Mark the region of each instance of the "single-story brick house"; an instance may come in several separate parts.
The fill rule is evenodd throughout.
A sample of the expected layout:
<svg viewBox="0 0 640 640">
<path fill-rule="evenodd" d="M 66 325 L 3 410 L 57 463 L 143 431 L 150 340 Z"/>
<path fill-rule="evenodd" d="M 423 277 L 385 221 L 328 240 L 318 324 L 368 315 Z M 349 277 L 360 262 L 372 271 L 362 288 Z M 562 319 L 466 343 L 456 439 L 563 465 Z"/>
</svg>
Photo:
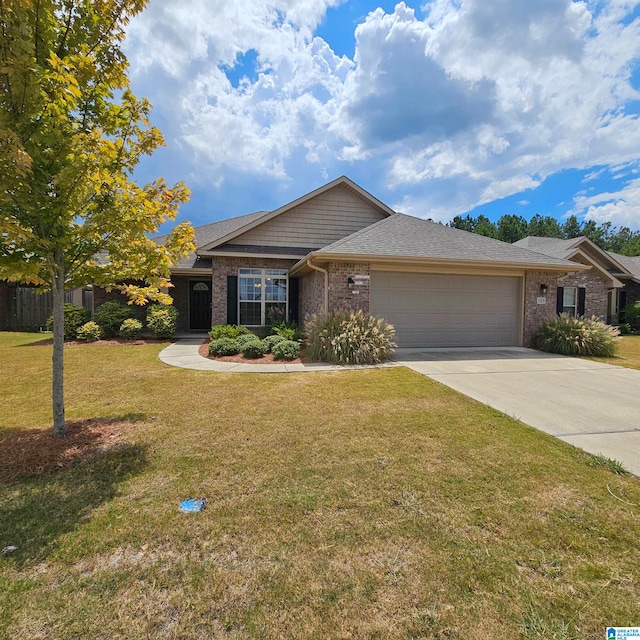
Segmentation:
<svg viewBox="0 0 640 640">
<path fill-rule="evenodd" d="M 626 305 L 640 300 L 640 257 L 629 257 L 603 250 L 585 236 L 571 239 L 562 239 L 530 236 L 514 243 L 514 245 L 542 253 L 551 257 L 559 258 L 590 266 L 591 270 L 567 274 L 559 278 L 558 283 L 556 301 L 557 311 L 589 317 L 596 316 L 612 325 L 624 320 L 619 316 Z"/>
<path fill-rule="evenodd" d="M 359 309 L 385 318 L 396 327 L 398 344 L 402 347 L 495 346 L 527 344 L 532 331 L 544 320 L 556 314 L 556 292 L 564 276 L 591 270 L 590 266 L 547 255 L 396 212 L 346 177 L 341 177 L 273 211 L 261 211 L 195 228 L 197 250 L 172 270 L 174 303 L 180 312 L 180 331 L 206 331 L 212 324 L 237 323 L 257 328 L 280 316 L 302 323 L 310 314 L 342 308 Z M 94 304 L 98 305 L 103 298 L 96 290 Z"/>
</svg>

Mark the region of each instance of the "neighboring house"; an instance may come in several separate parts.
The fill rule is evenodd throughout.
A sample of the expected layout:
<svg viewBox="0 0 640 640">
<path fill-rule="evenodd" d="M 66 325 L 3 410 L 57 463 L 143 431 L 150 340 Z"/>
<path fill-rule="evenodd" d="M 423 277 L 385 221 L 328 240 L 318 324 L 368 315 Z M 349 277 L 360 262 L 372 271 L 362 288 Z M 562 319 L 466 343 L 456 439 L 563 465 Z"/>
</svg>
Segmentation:
<svg viewBox="0 0 640 640">
<path fill-rule="evenodd" d="M 399 347 L 435 347 L 527 345 L 533 330 L 556 313 L 556 291 L 562 277 L 587 271 L 592 267 L 405 215 L 396 212 L 344 176 L 274 211 L 261 211 L 195 228 L 197 249 L 173 269 L 171 294 L 180 313 L 178 331 L 205 332 L 213 324 L 240 323 L 257 329 L 280 317 L 301 323 L 312 314 L 344 308 L 359 309 L 383 317 L 395 326 Z M 94 289 L 94 307 L 119 294 Z"/>
<path fill-rule="evenodd" d="M 572 261 L 592 267 L 589 271 L 568 274 L 559 279 L 556 299 L 557 311 L 589 317 L 596 316 L 612 325 L 621 321 L 620 314 L 626 305 L 640 299 L 640 257 L 631 258 L 603 250 L 586 237 L 563 239 L 531 236 L 514 243 L 514 245 L 542 253 L 548 256 Z"/>
</svg>

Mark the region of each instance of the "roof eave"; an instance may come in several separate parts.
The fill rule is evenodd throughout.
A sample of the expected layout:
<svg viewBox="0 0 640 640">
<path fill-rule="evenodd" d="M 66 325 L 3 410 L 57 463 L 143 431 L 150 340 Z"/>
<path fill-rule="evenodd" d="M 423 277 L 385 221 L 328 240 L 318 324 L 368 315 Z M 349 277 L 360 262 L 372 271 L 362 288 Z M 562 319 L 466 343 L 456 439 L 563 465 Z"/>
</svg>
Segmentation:
<svg viewBox="0 0 640 640">
<path fill-rule="evenodd" d="M 312 252 L 297 263 L 289 270 L 289 274 L 293 275 L 307 268 L 307 260 L 311 259 L 324 263 L 334 261 L 351 261 L 375 263 L 394 263 L 410 265 L 433 266 L 451 266 L 505 269 L 517 269 L 525 271 L 551 271 L 560 273 L 584 271 L 591 269 L 591 266 L 574 263 L 561 264 L 516 262 L 512 261 L 467 260 L 444 258 L 383 255 L 359 254 L 330 254 L 319 252 Z"/>
</svg>

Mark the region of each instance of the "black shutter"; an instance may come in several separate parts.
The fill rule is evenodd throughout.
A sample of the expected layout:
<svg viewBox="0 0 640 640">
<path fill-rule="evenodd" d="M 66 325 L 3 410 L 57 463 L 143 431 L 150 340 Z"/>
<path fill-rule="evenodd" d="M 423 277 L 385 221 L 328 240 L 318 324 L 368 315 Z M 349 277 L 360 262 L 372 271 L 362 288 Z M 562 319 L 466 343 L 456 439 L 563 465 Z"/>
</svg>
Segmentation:
<svg viewBox="0 0 640 640">
<path fill-rule="evenodd" d="M 289 278 L 289 289 L 288 293 L 289 299 L 289 322 L 293 322 L 299 324 L 299 278 Z"/>
<path fill-rule="evenodd" d="M 623 290 L 618 290 L 618 323 L 625 323 L 625 311 L 627 295 L 627 292 Z"/>
<path fill-rule="evenodd" d="M 557 314 L 561 314 L 563 310 L 563 301 L 564 287 L 557 287 L 557 301 L 556 310 Z"/>
<path fill-rule="evenodd" d="M 231 324 L 236 325 L 238 322 L 238 276 L 227 276 L 227 324 Z"/>
<path fill-rule="evenodd" d="M 586 287 L 579 287 L 578 290 L 578 297 L 577 316 L 584 316 L 585 314 Z"/>
</svg>

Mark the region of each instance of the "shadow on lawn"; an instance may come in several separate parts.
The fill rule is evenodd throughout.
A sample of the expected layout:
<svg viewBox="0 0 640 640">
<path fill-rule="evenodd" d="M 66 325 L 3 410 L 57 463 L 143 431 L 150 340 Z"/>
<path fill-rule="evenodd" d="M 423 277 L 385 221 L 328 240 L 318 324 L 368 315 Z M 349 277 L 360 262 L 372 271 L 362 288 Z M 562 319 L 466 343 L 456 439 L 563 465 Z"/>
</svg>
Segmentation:
<svg viewBox="0 0 640 640">
<path fill-rule="evenodd" d="M 96 437 L 92 450 L 69 466 L 65 465 L 57 469 L 12 480 L 4 484 L 0 480 L 0 547 L 12 545 L 18 548 L 10 557 L 20 564 L 46 558 L 59 537 L 75 528 L 90 515 L 93 510 L 116 496 L 121 483 L 142 472 L 147 463 L 146 446 L 118 440 L 106 446 Z M 32 433 L 44 430 L 30 430 L 31 440 L 22 440 L 32 445 L 39 439 Z M 54 436 L 35 435 L 41 437 L 40 445 L 45 446 Z M 91 430 L 85 429 L 84 442 L 91 441 Z M 12 434 L 0 442 L 0 447 L 9 439 L 19 434 Z M 66 450 L 72 450 L 74 445 L 68 444 Z M 98 420 L 85 422 L 99 424 Z"/>
</svg>

